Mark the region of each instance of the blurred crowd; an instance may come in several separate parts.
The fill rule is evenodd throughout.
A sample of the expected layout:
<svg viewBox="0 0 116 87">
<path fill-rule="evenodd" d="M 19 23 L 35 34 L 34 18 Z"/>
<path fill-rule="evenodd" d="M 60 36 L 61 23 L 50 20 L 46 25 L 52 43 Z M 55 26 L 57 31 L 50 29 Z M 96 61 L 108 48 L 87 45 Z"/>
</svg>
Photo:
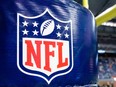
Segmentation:
<svg viewBox="0 0 116 87">
<path fill-rule="evenodd" d="M 98 87 L 114 87 L 113 84 L 105 84 L 101 85 L 102 86 L 99 85 Z"/>
<path fill-rule="evenodd" d="M 99 69 L 99 79 L 110 79 L 114 76 L 116 76 L 116 58 L 99 58 L 99 64 L 98 62 L 99 67 L 98 71 Z"/>
</svg>

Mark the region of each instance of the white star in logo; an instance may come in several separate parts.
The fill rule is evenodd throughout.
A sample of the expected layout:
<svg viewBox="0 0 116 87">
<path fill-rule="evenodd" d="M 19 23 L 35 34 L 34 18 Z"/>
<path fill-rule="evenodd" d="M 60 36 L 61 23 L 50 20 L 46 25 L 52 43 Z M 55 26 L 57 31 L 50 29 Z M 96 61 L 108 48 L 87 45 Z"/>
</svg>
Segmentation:
<svg viewBox="0 0 116 87">
<path fill-rule="evenodd" d="M 67 30 L 70 28 L 67 26 L 64 27 L 66 31 Z"/>
<path fill-rule="evenodd" d="M 58 23 L 58 25 L 56 25 L 57 29 L 61 29 L 61 27 Z"/>
<path fill-rule="evenodd" d="M 57 34 L 57 37 L 61 37 L 61 33 L 59 32 L 55 34 Z"/>
<path fill-rule="evenodd" d="M 63 35 L 65 35 L 65 38 L 69 38 L 69 35 L 67 33 Z"/>
<path fill-rule="evenodd" d="M 37 35 L 38 36 L 39 31 L 34 30 L 33 32 L 32 30 L 33 34 L 33 35 Z"/>
<path fill-rule="evenodd" d="M 23 33 L 23 35 L 28 35 L 29 30 L 28 32 L 26 29 L 22 31 Z"/>
<path fill-rule="evenodd" d="M 23 24 L 23 26 L 28 26 L 29 23 L 26 21 L 22 22 Z"/>
<path fill-rule="evenodd" d="M 36 21 L 32 23 L 33 25 L 33 27 L 38 27 L 38 23 Z"/>
</svg>

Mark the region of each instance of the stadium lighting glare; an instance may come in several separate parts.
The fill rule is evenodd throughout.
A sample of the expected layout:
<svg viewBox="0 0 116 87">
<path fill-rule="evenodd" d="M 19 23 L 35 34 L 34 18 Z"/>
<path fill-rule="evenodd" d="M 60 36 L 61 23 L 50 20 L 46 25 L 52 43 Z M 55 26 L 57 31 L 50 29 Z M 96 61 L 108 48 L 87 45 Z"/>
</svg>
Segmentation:
<svg viewBox="0 0 116 87">
<path fill-rule="evenodd" d="M 114 77 L 114 81 L 116 81 L 116 77 Z"/>
<path fill-rule="evenodd" d="M 98 50 L 98 53 L 102 54 L 100 53 L 105 53 L 105 50 Z"/>
<path fill-rule="evenodd" d="M 106 23 L 101 24 L 105 26 L 116 27 L 116 23 L 110 22 L 104 22 Z"/>
</svg>

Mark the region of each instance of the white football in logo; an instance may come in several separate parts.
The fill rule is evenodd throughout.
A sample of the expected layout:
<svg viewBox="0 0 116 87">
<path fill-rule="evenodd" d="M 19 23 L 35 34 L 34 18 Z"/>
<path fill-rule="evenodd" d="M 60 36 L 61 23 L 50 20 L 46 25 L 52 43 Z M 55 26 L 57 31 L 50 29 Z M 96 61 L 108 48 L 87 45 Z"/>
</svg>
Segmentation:
<svg viewBox="0 0 116 87">
<path fill-rule="evenodd" d="M 54 20 L 50 19 L 45 21 L 44 21 L 41 26 L 40 31 L 41 35 L 44 36 L 51 34 L 53 32 L 55 25 Z"/>
</svg>

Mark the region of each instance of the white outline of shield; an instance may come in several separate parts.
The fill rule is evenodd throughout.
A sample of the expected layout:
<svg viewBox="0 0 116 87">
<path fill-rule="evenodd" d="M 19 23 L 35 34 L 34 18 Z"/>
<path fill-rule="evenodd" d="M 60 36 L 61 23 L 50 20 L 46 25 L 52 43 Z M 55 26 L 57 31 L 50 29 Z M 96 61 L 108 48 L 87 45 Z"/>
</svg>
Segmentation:
<svg viewBox="0 0 116 87">
<path fill-rule="evenodd" d="M 19 16 L 23 16 L 22 17 L 31 19 L 38 18 L 42 16 L 48 12 L 50 15 L 52 17 L 56 20 L 63 23 L 69 23 L 70 21 L 71 25 L 71 35 L 74 35 L 72 33 L 72 20 L 66 21 L 62 21 L 54 17 L 50 12 L 48 8 L 46 8 L 46 10 L 41 14 L 37 16 L 31 17 L 25 16 L 19 13 L 17 13 L 17 65 L 20 71 L 28 75 L 35 76 L 42 78 L 43 78 L 49 85 L 51 81 L 55 78 L 59 76 L 61 76 L 69 73 L 70 71 L 71 73 L 71 69 L 72 70 L 74 65 L 73 62 L 73 37 L 71 36 L 71 45 L 72 59 L 71 57 L 72 61 L 72 65 L 70 69 L 66 72 L 57 74 L 50 78 L 50 80 L 49 80 L 43 76 L 38 74 L 30 73 L 25 71 L 20 67 L 19 60 Z"/>
</svg>

